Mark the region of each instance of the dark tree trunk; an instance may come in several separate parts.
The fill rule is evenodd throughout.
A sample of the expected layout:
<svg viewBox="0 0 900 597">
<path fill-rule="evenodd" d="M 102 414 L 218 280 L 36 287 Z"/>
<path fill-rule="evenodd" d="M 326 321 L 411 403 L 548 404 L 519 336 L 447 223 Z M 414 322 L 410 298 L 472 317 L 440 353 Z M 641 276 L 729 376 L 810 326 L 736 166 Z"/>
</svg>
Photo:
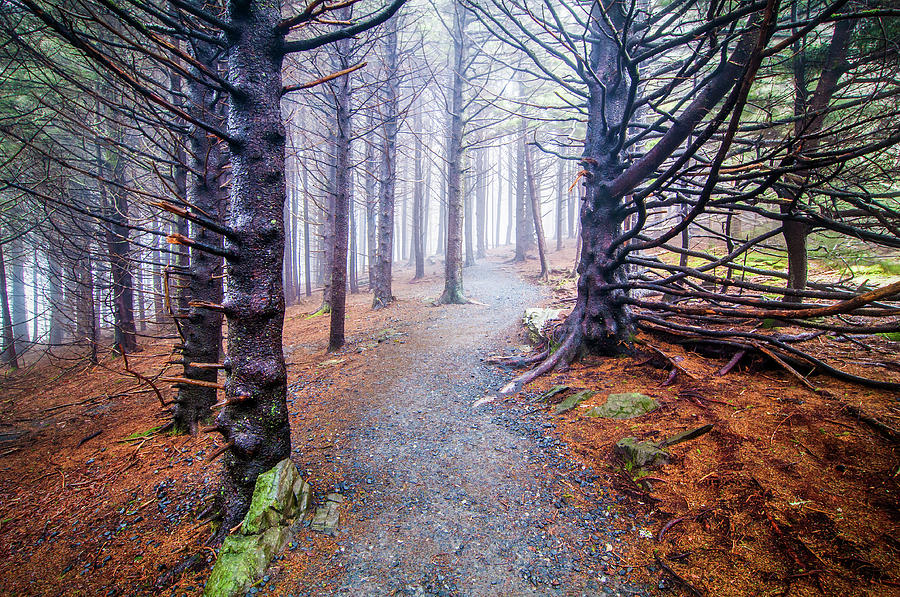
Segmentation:
<svg viewBox="0 0 900 597">
<path fill-rule="evenodd" d="M 228 74 L 230 83 L 239 90 L 239 96 L 231 95 L 226 126 L 230 137 L 232 169 L 229 222 L 236 240 L 227 239 L 226 248 L 238 256 L 227 260 L 227 294 L 223 305 L 228 321 L 226 404 L 216 418 L 216 424 L 230 447 L 224 454 L 223 492 L 225 499 L 225 514 L 222 527 L 226 532 L 240 522 L 247 511 L 257 477 L 290 455 L 290 434 L 286 403 L 286 370 L 282 348 L 282 332 L 285 308 L 282 280 L 284 234 L 283 207 L 285 200 L 285 132 L 281 112 L 283 38 L 278 25 L 281 20 L 280 4 L 253 0 L 239 0 L 229 3 Z"/>
<path fill-rule="evenodd" d="M 549 278 L 549 270 L 546 257 L 546 244 L 543 227 L 541 205 L 539 196 L 536 187 L 535 175 L 533 161 L 530 149 L 527 145 L 525 151 L 525 161 L 528 193 L 532 209 L 534 230 L 536 235 L 541 268 L 539 278 L 546 282 Z"/>
<path fill-rule="evenodd" d="M 468 182 L 461 191 L 463 195 L 464 205 L 464 214 L 463 218 L 465 250 L 464 267 L 470 267 L 475 265 L 474 242 L 474 227 L 472 186 L 472 176 L 463 178 L 464 181 L 468 177 Z"/>
<path fill-rule="evenodd" d="M 3 363 L 12 369 L 18 369 L 18 358 L 15 344 L 15 336 L 10 309 L 6 267 L 6 259 L 4 255 L 4 246 L 0 242 L 0 315 L 2 315 L 2 350 L 0 354 Z"/>
<path fill-rule="evenodd" d="M 414 145 L 414 174 L 412 228 L 412 250 L 415 268 L 414 281 L 424 277 L 424 241 L 424 190 L 423 167 L 423 150 L 421 118 L 421 111 L 417 111 L 415 124 L 416 130 Z"/>
<path fill-rule="evenodd" d="M 515 189 L 515 216 L 516 240 L 514 261 L 523 263 L 527 258 L 527 253 L 530 247 L 529 241 L 532 224 L 529 220 L 527 207 L 525 171 L 525 138 L 526 130 L 523 118 L 519 138 L 517 139 L 516 146 L 515 178 L 516 182 Z"/>
<path fill-rule="evenodd" d="M 475 217 L 476 239 L 476 257 L 482 259 L 486 257 L 486 220 L 487 216 L 486 201 L 486 182 L 485 149 L 479 149 L 476 154 L 475 173 Z"/>
<path fill-rule="evenodd" d="M 494 247 L 500 247 L 501 229 L 502 195 L 502 150 L 498 147 L 497 153 L 496 174 L 497 185 L 496 192 L 495 240 Z"/>
<path fill-rule="evenodd" d="M 516 217 L 516 209 L 514 184 L 515 178 L 515 174 L 514 145 L 510 142 L 507 146 L 508 165 L 507 172 L 508 176 L 507 185 L 507 193 L 508 215 L 506 235 L 506 246 L 512 243 L 512 232 L 515 225 Z"/>
<path fill-rule="evenodd" d="M 570 192 L 567 191 L 568 197 L 567 205 L 568 227 L 568 238 L 574 238 L 577 236 L 579 228 L 579 224 L 576 219 L 576 204 L 577 200 L 576 193 Z"/>
<path fill-rule="evenodd" d="M 352 181 L 349 185 L 351 195 L 349 199 L 350 204 L 349 215 L 349 232 L 350 236 L 349 240 L 348 275 L 348 286 L 351 293 L 355 294 L 359 293 L 358 270 L 358 253 L 359 255 L 358 240 L 357 213 L 355 202 L 352 196 L 353 185 Z"/>
<path fill-rule="evenodd" d="M 110 172 L 99 145 L 97 149 L 98 167 L 102 177 L 111 174 L 112 180 L 119 183 L 107 192 L 105 183 L 100 182 L 101 203 L 107 218 L 105 226 L 105 238 L 110 264 L 111 286 L 113 301 L 114 331 L 114 340 L 115 350 L 130 353 L 137 351 L 137 346 L 133 304 L 133 281 L 131 272 L 128 215 L 129 208 L 125 177 L 126 162 L 114 147 L 110 149 L 113 164 Z"/>
<path fill-rule="evenodd" d="M 394 223 L 396 176 L 396 144 L 399 115 L 399 89 L 398 38 L 397 25 L 395 21 L 387 24 L 384 42 L 384 60 L 387 82 L 385 86 L 383 136 L 380 183 L 380 196 L 378 210 L 378 234 L 375 281 L 373 289 L 373 309 L 379 309 L 391 303 L 394 299 L 392 292 L 392 267 L 394 247 Z"/>
<path fill-rule="evenodd" d="M 345 344 L 345 326 L 350 196 L 351 165 L 350 160 L 351 144 L 350 75 L 345 75 L 330 82 L 335 111 L 333 139 L 334 178 L 331 182 L 333 191 L 332 199 L 334 228 L 332 256 L 331 285 L 331 313 L 328 351 L 336 351 Z M 349 68 L 349 40 L 341 40 L 331 49 L 332 65 L 335 71 Z M 349 18 L 349 9 L 344 9 L 345 18 Z"/>
<path fill-rule="evenodd" d="M 565 224 L 565 184 L 564 180 L 565 166 L 565 161 L 558 158 L 557 171 L 557 191 L 556 214 L 556 251 L 562 250 L 563 246 L 563 239 Z"/>
<path fill-rule="evenodd" d="M 17 353 L 20 357 L 27 350 L 29 343 L 28 316 L 27 301 L 25 286 L 25 256 L 22 236 L 18 232 L 9 244 L 8 257 L 11 267 L 11 301 L 12 317 Z"/>
<path fill-rule="evenodd" d="M 311 250 L 310 227 L 309 212 L 308 169 L 304 163 L 303 170 L 303 232 L 304 254 L 304 271 L 305 293 L 307 297 L 311 296 L 312 292 Z"/>
<path fill-rule="evenodd" d="M 189 298 L 186 315 L 181 321 L 183 377 L 201 384 L 216 383 L 222 338 L 222 314 L 220 310 L 207 308 L 196 303 L 219 304 L 223 301 L 222 258 L 194 247 L 190 247 L 186 294 Z M 188 138 L 191 159 L 188 186 L 188 201 L 197 211 L 220 222 L 224 220 L 224 198 L 220 189 L 226 158 L 218 142 L 205 131 L 196 126 L 191 128 Z M 178 392 L 172 412 L 174 429 L 195 434 L 199 424 L 212 416 L 211 407 L 217 402 L 217 391 L 212 387 L 188 383 L 178 385 Z M 188 85 L 193 115 L 199 120 L 212 123 L 221 122 L 222 118 L 210 88 L 191 80 Z M 222 247 L 222 241 L 219 235 L 199 225 L 192 225 L 191 238 L 207 246 Z M 197 42 L 197 60 L 214 70 L 218 67 L 214 49 Z"/>
<path fill-rule="evenodd" d="M 366 204 L 366 234 L 368 281 L 370 291 L 374 289 L 375 283 L 377 252 L 377 216 L 378 198 L 376 194 L 376 182 L 375 169 L 377 164 L 374 140 L 368 140 L 366 144 L 365 171 L 365 179 L 364 183 Z M 374 113 L 370 112 L 368 119 L 368 130 L 375 131 L 375 120 Z"/>
<path fill-rule="evenodd" d="M 847 67 L 847 52 L 856 20 L 849 19 L 838 22 L 835 26 L 821 75 L 811 99 L 807 99 L 806 64 L 802 47 L 796 43 L 793 66 L 795 89 L 795 133 L 801 141 L 798 152 L 813 154 L 822 141 L 820 132 L 837 84 Z M 807 283 L 808 271 L 807 237 L 812 230 L 808 225 L 790 218 L 802 199 L 802 189 L 785 188 L 783 192 L 789 202 L 781 206 L 781 212 L 787 216 L 783 226 L 783 235 L 787 249 L 788 267 L 787 289 L 804 291 Z M 803 297 L 787 294 L 782 300 L 789 303 L 801 302 Z M 800 178 L 808 175 L 808 171 L 800 170 L 793 175 Z"/>
<path fill-rule="evenodd" d="M 294 190 L 293 186 L 288 183 L 286 187 L 287 199 L 284 207 L 285 237 L 283 275 L 283 281 L 285 296 L 285 302 L 286 306 L 291 306 L 294 301 L 294 280 L 293 261 L 292 257 L 294 252 L 293 239 L 293 206 Z"/>
<path fill-rule="evenodd" d="M 463 304 L 468 302 L 463 291 L 462 229 L 463 201 L 461 183 L 461 167 L 463 156 L 463 91 L 467 53 L 466 22 L 468 13 L 458 0 L 453 5 L 453 30 L 452 77 L 450 93 L 449 134 L 447 152 L 447 237 L 445 259 L 445 284 L 443 292 L 438 302 L 442 304 Z"/>
</svg>

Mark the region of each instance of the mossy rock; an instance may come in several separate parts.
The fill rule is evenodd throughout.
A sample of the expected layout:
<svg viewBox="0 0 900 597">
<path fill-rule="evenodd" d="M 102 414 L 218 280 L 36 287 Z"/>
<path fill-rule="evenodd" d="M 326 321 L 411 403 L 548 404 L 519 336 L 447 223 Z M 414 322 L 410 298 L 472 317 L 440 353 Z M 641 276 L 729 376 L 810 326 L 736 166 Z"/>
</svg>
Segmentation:
<svg viewBox="0 0 900 597">
<path fill-rule="evenodd" d="M 284 524 L 298 515 L 297 505 L 303 494 L 305 482 L 301 478 L 296 467 L 288 458 L 280 462 L 274 467 L 257 478 L 251 503 L 242 525 L 241 532 L 246 535 L 260 533 L 273 526 Z"/>
<path fill-rule="evenodd" d="M 660 447 L 657 443 L 648 440 L 640 441 L 633 437 L 626 437 L 615 443 L 615 450 L 625 463 L 627 471 L 635 471 L 645 467 L 668 463 L 670 456 L 668 452 Z"/>
<path fill-rule="evenodd" d="M 555 414 L 561 414 L 570 410 L 592 397 L 596 392 L 589 390 L 583 390 L 567 397 L 555 407 Z"/>
<path fill-rule="evenodd" d="M 556 385 L 540 396 L 541 401 L 547 401 L 551 398 L 559 394 L 568 390 L 570 386 L 562 385 Z"/>
<path fill-rule="evenodd" d="M 262 575 L 273 556 L 283 550 L 291 534 L 291 524 L 308 509 L 311 490 L 309 484 L 302 479 L 296 467 L 288 458 L 258 477 L 249 509 L 242 523 L 240 534 L 227 536 L 220 550 L 214 568 L 204 588 L 204 596 L 209 597 L 231 597 L 242 594 Z"/>
<path fill-rule="evenodd" d="M 606 402 L 602 405 L 591 408 L 584 416 L 620 419 L 629 419 L 644 415 L 657 409 L 660 405 L 655 399 L 640 393 L 620 393 L 609 395 Z"/>
<path fill-rule="evenodd" d="M 251 535 L 238 534 L 226 537 L 217 557 L 216 563 L 204 588 L 204 597 L 231 597 L 242 594 L 262 575 L 274 555 L 284 549 L 289 537 L 289 528 L 285 526 L 277 526 L 267 529 L 264 533 Z"/>
</svg>

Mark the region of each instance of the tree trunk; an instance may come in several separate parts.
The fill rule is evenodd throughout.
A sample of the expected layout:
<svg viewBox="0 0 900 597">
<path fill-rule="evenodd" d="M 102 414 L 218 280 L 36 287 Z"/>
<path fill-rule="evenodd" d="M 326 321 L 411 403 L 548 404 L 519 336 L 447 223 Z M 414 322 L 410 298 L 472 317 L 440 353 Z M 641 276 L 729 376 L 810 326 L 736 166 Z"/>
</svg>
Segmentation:
<svg viewBox="0 0 900 597">
<path fill-rule="evenodd" d="M 501 231 L 502 194 L 502 149 L 498 147 L 497 152 L 496 175 L 497 182 L 496 195 L 496 206 L 495 229 L 495 240 L 494 247 L 500 247 Z"/>
<path fill-rule="evenodd" d="M 13 327 L 13 322 L 10 311 L 10 304 L 8 290 L 6 266 L 6 260 L 4 254 L 4 246 L 0 242 L 0 315 L 2 315 L 2 350 L 0 354 L 3 363 L 12 369 L 18 369 L 18 359 L 15 342 L 15 335 Z"/>
<path fill-rule="evenodd" d="M 110 264 L 111 285 L 113 300 L 114 332 L 114 350 L 130 353 L 138 350 L 136 338 L 133 303 L 133 281 L 131 272 L 128 215 L 129 208 L 125 178 L 126 162 L 113 145 L 110 149 L 111 173 L 98 141 L 97 150 L 98 166 L 101 178 L 111 174 L 112 180 L 119 183 L 107 192 L 106 184 L 100 181 L 101 204 L 107 217 L 105 228 L 105 238 Z M 113 135 L 118 135 L 118 131 L 113 131 Z"/>
<path fill-rule="evenodd" d="M 423 153 L 421 112 L 419 109 L 416 113 L 415 125 L 416 131 L 414 145 L 414 175 L 412 229 L 412 250 L 415 268 L 414 281 L 424 277 L 424 193 L 423 166 Z"/>
<path fill-rule="evenodd" d="M 348 275 L 348 286 L 351 294 L 359 294 L 358 271 L 358 255 L 359 251 L 358 244 L 357 212 L 355 202 L 352 196 L 353 185 L 352 181 L 349 185 L 350 196 L 349 199 L 350 206 L 349 211 L 349 232 L 350 236 L 349 240 Z"/>
<path fill-rule="evenodd" d="M 10 265 L 11 281 L 11 301 L 12 317 L 16 346 L 16 351 L 19 356 L 23 355 L 28 348 L 29 344 L 28 316 L 27 301 L 25 286 L 25 259 L 23 239 L 20 232 L 16 231 L 14 238 L 10 241 L 7 256 Z"/>
<path fill-rule="evenodd" d="M 185 293 L 190 299 L 185 318 L 181 320 L 183 377 L 201 384 L 217 382 L 218 369 L 195 365 L 219 363 L 222 338 L 222 314 L 220 310 L 199 306 L 193 303 L 221 304 L 223 299 L 222 258 L 191 246 L 188 260 L 189 266 L 186 278 L 187 287 Z M 220 189 L 227 159 L 217 141 L 199 127 L 192 126 L 187 138 L 190 148 L 190 176 L 188 182 L 188 201 L 197 211 L 219 222 L 223 222 L 225 200 Z M 178 392 L 172 412 L 174 428 L 178 431 L 196 433 L 199 423 L 212 417 L 211 407 L 217 402 L 217 389 L 189 383 L 177 385 Z M 188 84 L 193 115 L 199 120 L 213 123 L 222 121 L 212 90 L 191 79 Z M 221 236 L 194 223 L 191 227 L 191 238 L 208 246 L 222 247 Z M 197 41 L 196 59 L 214 70 L 218 68 L 215 49 Z"/>
<path fill-rule="evenodd" d="M 507 199 L 508 215 L 506 235 L 506 246 L 510 245 L 512 241 L 512 232 L 515 225 L 516 213 L 515 192 L 514 188 L 515 174 L 515 165 L 514 154 L 515 148 L 513 143 L 508 143 L 507 146 L 507 172 L 508 176 L 507 183 Z"/>
<path fill-rule="evenodd" d="M 486 257 L 486 220 L 487 216 L 486 203 L 486 180 L 485 149 L 479 149 L 476 154 L 475 158 L 475 217 L 476 239 L 476 257 L 482 259 Z"/>
<path fill-rule="evenodd" d="M 294 282 L 293 261 L 292 256 L 294 252 L 293 241 L 293 226 L 292 222 L 293 218 L 292 209 L 294 193 L 294 188 L 289 183 L 286 187 L 287 198 L 284 208 L 285 234 L 283 277 L 283 283 L 285 295 L 285 302 L 286 306 L 291 306 L 294 301 Z"/>
<path fill-rule="evenodd" d="M 304 163 L 303 168 L 303 214 L 304 270 L 305 294 L 308 298 L 312 293 L 312 286 L 311 281 L 312 277 L 311 264 L 311 248 L 309 210 L 308 169 Z"/>
<path fill-rule="evenodd" d="M 375 283 L 377 252 L 377 216 L 378 198 L 376 192 L 376 182 L 375 171 L 377 163 L 374 140 L 366 140 L 365 177 L 364 182 L 366 205 L 366 235 L 368 279 L 369 291 L 374 290 Z M 374 112 L 369 113 L 367 126 L 370 131 L 375 131 L 375 121 Z"/>
<path fill-rule="evenodd" d="M 465 248 L 464 267 L 470 267 L 475 265 L 474 242 L 474 218 L 473 216 L 472 175 L 465 177 L 460 177 L 466 186 L 461 191 L 463 196 L 464 206 L 464 214 L 463 218 L 464 230 L 464 243 Z"/>
<path fill-rule="evenodd" d="M 335 130 L 333 134 L 334 143 L 335 177 L 332 181 L 333 195 L 332 203 L 334 210 L 333 218 L 334 226 L 331 279 L 331 313 L 328 352 L 335 351 L 345 344 L 345 327 L 350 197 L 351 171 L 351 115 L 350 108 L 351 94 L 350 87 L 351 75 L 346 75 L 329 82 L 335 102 Z M 336 71 L 349 68 L 349 40 L 342 40 L 337 42 L 331 50 L 332 68 Z M 346 19 L 350 17 L 349 7 L 341 11 Z"/>
<path fill-rule="evenodd" d="M 558 159 L 557 170 L 557 192 L 556 215 L 556 251 L 561 251 L 563 247 L 563 240 L 565 220 L 565 183 L 564 179 L 565 167 L 565 160 Z"/>
<path fill-rule="evenodd" d="M 847 67 L 847 52 L 856 20 L 848 19 L 838 22 L 834 27 L 831 40 L 820 77 L 811 99 L 807 100 L 808 92 L 806 86 L 806 63 L 800 43 L 796 44 L 793 64 L 795 95 L 795 133 L 801 141 L 797 153 L 813 153 L 823 140 L 820 132 L 837 84 Z M 789 203 L 781 206 L 781 212 L 787 216 L 783 226 L 783 235 L 787 249 L 788 267 L 787 289 L 803 291 L 807 286 L 808 272 L 807 237 L 812 230 L 804 223 L 790 219 L 790 215 L 796 210 L 802 197 L 802 188 L 809 185 L 804 183 L 799 191 L 788 187 L 782 193 L 787 196 Z M 789 303 L 802 302 L 802 297 L 786 294 L 782 301 Z M 800 170 L 793 175 L 799 178 L 808 176 L 808 171 Z"/>
<path fill-rule="evenodd" d="M 536 236 L 541 268 L 539 278 L 544 281 L 549 281 L 549 270 L 546 257 L 546 245 L 543 227 L 541 205 L 535 182 L 535 175 L 530 146 L 525 146 L 525 162 L 528 192 L 532 209 L 534 229 Z"/>
<path fill-rule="evenodd" d="M 399 88 L 398 35 L 396 21 L 390 21 L 387 25 L 384 41 L 384 60 L 387 82 L 385 86 L 383 136 L 381 167 L 380 196 L 378 210 L 378 234 L 375 281 L 373 289 L 373 309 L 379 309 L 391 303 L 394 299 L 392 292 L 392 267 L 394 247 L 394 221 L 396 178 L 396 145 L 399 115 Z"/>
<path fill-rule="evenodd" d="M 245 517 L 257 476 L 290 455 L 290 433 L 286 402 L 286 370 L 282 348 L 282 332 L 285 310 L 282 283 L 282 267 L 284 236 L 283 207 L 285 200 L 285 133 L 280 106 L 282 90 L 282 45 L 280 2 L 245 0 L 230 2 L 227 14 L 231 27 L 228 37 L 228 81 L 239 89 L 242 97 L 232 97 L 229 103 L 227 129 L 231 139 L 232 178 L 230 188 L 230 221 L 236 241 L 228 240 L 225 247 L 239 255 L 226 261 L 227 293 L 224 305 L 228 323 L 226 405 L 215 419 L 230 448 L 224 454 L 223 492 L 225 499 L 225 516 L 221 527 L 226 533 Z"/>
<path fill-rule="evenodd" d="M 468 12 L 461 4 L 459 0 L 455 0 L 453 6 L 453 27 L 452 80 L 450 94 L 449 134 L 447 152 L 447 237 L 445 259 L 445 285 L 442 295 L 437 301 L 441 304 L 463 304 L 469 301 L 464 297 L 462 271 L 463 267 L 462 252 L 462 210 L 461 167 L 463 156 L 463 89 L 467 56 L 467 40 L 465 32 Z"/>
<path fill-rule="evenodd" d="M 527 258 L 527 253 L 530 247 L 529 238 L 529 230 L 533 224 L 528 221 L 528 211 L 526 207 L 525 152 L 525 136 L 526 132 L 524 118 L 522 120 L 519 137 L 516 142 L 515 191 L 515 215 L 516 241 L 514 262 L 524 262 Z"/>
</svg>

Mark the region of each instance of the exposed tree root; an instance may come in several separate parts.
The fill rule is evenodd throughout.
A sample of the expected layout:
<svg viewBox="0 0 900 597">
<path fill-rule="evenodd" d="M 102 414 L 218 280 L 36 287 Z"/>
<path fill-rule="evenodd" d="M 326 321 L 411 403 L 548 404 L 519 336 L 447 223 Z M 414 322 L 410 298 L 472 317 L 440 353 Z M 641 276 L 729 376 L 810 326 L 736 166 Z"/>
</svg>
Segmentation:
<svg viewBox="0 0 900 597">
<path fill-rule="evenodd" d="M 550 355 L 550 348 L 548 347 L 537 354 L 525 357 L 503 357 L 499 356 L 489 357 L 484 361 L 490 364 L 494 364 L 509 367 L 522 367 L 532 365 L 545 359 Z"/>
<path fill-rule="evenodd" d="M 515 378 L 500 389 L 500 396 L 508 396 L 519 392 L 524 385 L 554 369 L 559 370 L 569 366 L 575 358 L 580 340 L 580 335 L 575 332 L 570 332 L 560 346 L 539 365 L 533 369 Z"/>
</svg>

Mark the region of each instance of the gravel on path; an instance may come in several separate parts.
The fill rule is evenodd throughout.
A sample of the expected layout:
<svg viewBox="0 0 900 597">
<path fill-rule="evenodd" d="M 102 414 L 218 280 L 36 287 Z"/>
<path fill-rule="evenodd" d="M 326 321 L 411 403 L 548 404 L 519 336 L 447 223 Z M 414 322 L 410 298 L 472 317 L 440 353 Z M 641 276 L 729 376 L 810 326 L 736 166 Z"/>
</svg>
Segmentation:
<svg viewBox="0 0 900 597">
<path fill-rule="evenodd" d="M 551 490 L 561 477 L 577 483 L 602 503 L 610 498 L 603 487 L 594 487 L 594 472 L 567 461 L 565 446 L 549 434 L 550 425 L 542 413 L 526 415 L 525 408 L 491 403 L 473 407 L 476 401 L 500 386 L 508 375 L 482 362 L 483 357 L 508 349 L 524 308 L 540 304 L 545 294 L 496 262 L 486 261 L 465 270 L 467 295 L 482 304 L 435 307 L 436 313 L 406 327 L 406 340 L 373 350 L 365 375 L 379 377 L 379 394 L 341 444 L 341 462 L 345 463 L 343 489 L 350 510 L 337 535 L 339 550 L 322 564 L 343 571 L 336 594 L 359 596 L 415 595 L 420 596 L 607 595 L 646 594 L 648 587 L 629 582 L 629 569 L 617 563 L 616 546 L 628 538 L 602 505 L 590 511 L 568 504 Z M 299 595 L 322 595 L 320 588 L 299 586 Z M 422 295 L 436 296 L 440 288 L 423 284 Z"/>
</svg>

